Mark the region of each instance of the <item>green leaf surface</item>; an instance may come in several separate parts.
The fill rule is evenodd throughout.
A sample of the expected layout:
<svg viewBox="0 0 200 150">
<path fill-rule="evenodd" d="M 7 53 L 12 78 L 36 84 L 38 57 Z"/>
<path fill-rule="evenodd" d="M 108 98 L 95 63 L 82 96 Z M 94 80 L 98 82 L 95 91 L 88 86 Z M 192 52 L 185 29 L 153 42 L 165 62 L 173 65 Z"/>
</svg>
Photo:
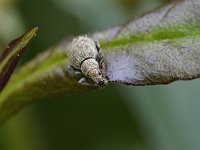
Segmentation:
<svg viewBox="0 0 200 150">
<path fill-rule="evenodd" d="M 163 84 L 169 83 L 176 80 L 187 80 L 196 78 L 200 76 L 200 25 L 200 0 L 186 0 L 182 1 L 174 2 L 160 8 L 149 12 L 143 15 L 138 17 L 126 24 L 113 27 L 109 29 L 91 34 L 89 35 L 100 42 L 102 49 L 105 54 L 105 62 L 107 67 L 106 74 L 110 82 L 115 82 L 132 85 Z M 78 79 L 66 69 L 69 64 L 67 57 L 68 46 L 72 39 L 66 39 L 61 43 L 41 54 L 27 64 L 21 67 L 12 77 L 9 83 L 0 95 L 0 122 L 2 122 L 18 110 L 30 103 L 43 97 L 50 96 L 76 93 L 88 91 L 95 88 L 93 87 L 82 86 L 77 84 Z"/>
</svg>

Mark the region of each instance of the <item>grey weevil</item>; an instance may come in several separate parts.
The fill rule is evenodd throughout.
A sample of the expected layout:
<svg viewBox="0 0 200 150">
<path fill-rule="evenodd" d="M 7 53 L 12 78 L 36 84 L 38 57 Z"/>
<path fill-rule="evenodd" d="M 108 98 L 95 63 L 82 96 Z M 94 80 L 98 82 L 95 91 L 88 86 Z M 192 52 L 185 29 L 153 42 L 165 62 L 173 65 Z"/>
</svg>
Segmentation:
<svg viewBox="0 0 200 150">
<path fill-rule="evenodd" d="M 93 39 L 86 36 L 80 36 L 78 37 L 73 39 L 73 40 L 69 47 L 68 55 L 70 63 L 69 70 L 73 71 L 76 74 L 83 75 L 81 79 L 77 82 L 80 84 L 87 85 L 97 85 L 103 85 L 107 84 L 108 81 L 104 75 L 105 68 L 104 64 L 103 57 L 102 53 L 100 49 L 100 45 L 98 41 L 93 40 Z M 93 83 L 91 81 L 92 79 Z"/>
</svg>

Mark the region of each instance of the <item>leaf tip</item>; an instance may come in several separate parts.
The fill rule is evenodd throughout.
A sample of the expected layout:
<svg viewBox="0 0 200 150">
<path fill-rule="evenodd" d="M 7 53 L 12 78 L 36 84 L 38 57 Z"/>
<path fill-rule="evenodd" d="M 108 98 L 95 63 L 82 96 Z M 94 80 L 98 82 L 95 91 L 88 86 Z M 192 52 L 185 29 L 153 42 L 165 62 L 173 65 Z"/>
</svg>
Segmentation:
<svg viewBox="0 0 200 150">
<path fill-rule="evenodd" d="M 36 27 L 34 27 L 30 30 L 31 34 L 32 32 L 33 38 L 37 35 L 39 29 L 37 25 Z"/>
<path fill-rule="evenodd" d="M 35 27 L 33 27 L 32 30 L 33 32 L 37 33 L 39 29 L 39 27 L 37 26 Z"/>
</svg>

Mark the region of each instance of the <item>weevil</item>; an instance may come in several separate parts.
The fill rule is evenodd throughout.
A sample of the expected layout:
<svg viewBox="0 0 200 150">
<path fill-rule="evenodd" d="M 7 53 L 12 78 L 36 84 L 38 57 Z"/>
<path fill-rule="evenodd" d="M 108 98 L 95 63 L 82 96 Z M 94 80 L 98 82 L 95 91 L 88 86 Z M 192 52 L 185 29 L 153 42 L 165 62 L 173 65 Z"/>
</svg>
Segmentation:
<svg viewBox="0 0 200 150">
<path fill-rule="evenodd" d="M 74 38 L 69 47 L 68 54 L 70 65 L 68 68 L 69 70 L 73 72 L 77 75 L 81 75 L 81 79 L 77 82 L 80 84 L 85 85 L 95 85 L 100 86 L 98 85 L 103 85 L 107 84 L 108 81 L 104 75 L 105 69 L 105 67 L 103 55 L 101 50 L 100 49 L 100 45 L 98 41 L 92 39 L 92 38 L 85 36 L 78 36 L 80 37 Z"/>
</svg>

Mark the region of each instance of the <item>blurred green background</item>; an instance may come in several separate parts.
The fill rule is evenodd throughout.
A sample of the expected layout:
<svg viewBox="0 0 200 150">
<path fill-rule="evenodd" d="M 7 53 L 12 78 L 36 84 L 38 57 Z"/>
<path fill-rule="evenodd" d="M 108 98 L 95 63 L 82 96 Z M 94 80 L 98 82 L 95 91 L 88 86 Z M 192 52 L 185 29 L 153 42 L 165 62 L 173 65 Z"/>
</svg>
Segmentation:
<svg viewBox="0 0 200 150">
<path fill-rule="evenodd" d="M 200 150 L 200 144 L 200 79 L 190 81 L 180 81 L 167 85 L 140 87 L 116 86 L 112 85 L 104 89 L 89 93 L 78 95 L 73 95 L 62 97 L 52 97 L 43 101 L 33 104 L 22 111 L 10 120 L 0 128 L 0 150 L 56 150 L 61 149 L 68 150 Z M 21 65 L 38 54 L 38 53 L 59 42 L 68 36 L 81 34 L 99 30 L 125 22 L 144 11 L 154 8 L 168 2 L 167 0 L 0 0 L 0 48 L 8 42 L 32 27 L 39 26 L 40 31 L 36 39 L 34 39 L 26 54 L 21 62 Z"/>
</svg>

